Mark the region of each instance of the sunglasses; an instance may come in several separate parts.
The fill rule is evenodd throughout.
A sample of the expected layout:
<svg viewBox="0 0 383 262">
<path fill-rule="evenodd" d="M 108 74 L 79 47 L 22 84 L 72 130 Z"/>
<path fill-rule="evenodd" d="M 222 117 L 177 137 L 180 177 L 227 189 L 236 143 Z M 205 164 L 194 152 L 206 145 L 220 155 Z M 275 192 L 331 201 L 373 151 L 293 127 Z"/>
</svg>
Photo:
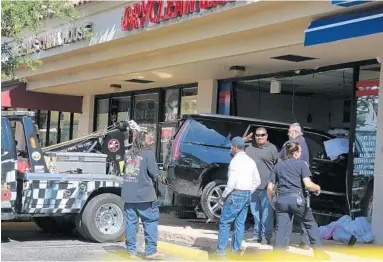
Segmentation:
<svg viewBox="0 0 383 262">
<path fill-rule="evenodd" d="M 268 134 L 255 134 L 256 137 L 264 137 Z"/>
</svg>

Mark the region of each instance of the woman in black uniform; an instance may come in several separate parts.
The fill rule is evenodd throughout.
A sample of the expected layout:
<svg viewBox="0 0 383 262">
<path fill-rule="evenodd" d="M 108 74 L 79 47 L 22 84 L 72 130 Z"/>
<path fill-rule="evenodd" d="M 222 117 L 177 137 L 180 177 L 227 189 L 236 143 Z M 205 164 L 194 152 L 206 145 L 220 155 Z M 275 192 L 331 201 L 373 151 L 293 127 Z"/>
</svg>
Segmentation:
<svg viewBox="0 0 383 262">
<path fill-rule="evenodd" d="M 298 142 L 288 142 L 286 145 L 286 158 L 278 163 L 276 165 L 272 173 L 271 180 L 268 184 L 268 196 L 271 201 L 275 184 L 278 183 L 277 198 L 275 202 L 276 216 L 276 235 L 274 247 L 277 249 L 286 248 L 291 234 L 292 228 L 291 224 L 294 216 L 302 222 L 308 233 L 311 245 L 316 249 L 322 245 L 319 234 L 318 226 L 314 218 L 310 207 L 306 206 L 305 193 L 305 188 L 317 194 L 320 194 L 320 186 L 312 182 L 310 178 L 311 174 L 308 164 L 304 160 L 299 160 L 301 153 L 301 148 Z"/>
</svg>

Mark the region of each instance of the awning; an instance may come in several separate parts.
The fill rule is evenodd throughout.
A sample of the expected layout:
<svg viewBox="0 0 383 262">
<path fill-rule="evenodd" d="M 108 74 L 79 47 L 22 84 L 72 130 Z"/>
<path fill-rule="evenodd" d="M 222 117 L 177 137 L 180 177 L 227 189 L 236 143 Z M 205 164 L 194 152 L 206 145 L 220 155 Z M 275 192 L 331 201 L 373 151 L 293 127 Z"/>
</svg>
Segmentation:
<svg viewBox="0 0 383 262">
<path fill-rule="evenodd" d="M 383 31 L 383 9 L 378 9 L 376 10 L 372 10 L 333 17 L 321 19 L 311 22 L 309 26 L 305 31 L 305 37 L 304 46 L 310 46 L 338 41 L 352 38 L 361 37 L 373 34 L 382 33 Z"/>
<path fill-rule="evenodd" d="M 1 107 L 22 108 L 39 110 L 56 111 L 78 113 L 82 113 L 82 96 L 75 96 L 43 93 L 27 91 L 25 83 L 18 82 L 8 85 L 2 83 L 1 92 Z"/>
</svg>

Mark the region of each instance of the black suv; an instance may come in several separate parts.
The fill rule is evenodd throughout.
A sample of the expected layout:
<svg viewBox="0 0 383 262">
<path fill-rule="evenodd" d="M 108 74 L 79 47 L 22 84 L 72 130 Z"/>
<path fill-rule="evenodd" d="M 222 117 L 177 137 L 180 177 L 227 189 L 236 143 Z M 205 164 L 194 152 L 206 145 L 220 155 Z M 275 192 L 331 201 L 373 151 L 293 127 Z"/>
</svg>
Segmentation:
<svg viewBox="0 0 383 262">
<path fill-rule="evenodd" d="M 177 131 L 169 144 L 169 152 L 165 164 L 168 174 L 169 187 L 176 193 L 178 199 L 194 199 L 196 212 L 201 209 L 207 218 L 214 221 L 219 218 L 221 209 L 218 200 L 224 189 L 227 181 L 227 169 L 231 159 L 230 152 L 231 139 L 236 136 L 244 136 L 254 131 L 258 127 L 262 126 L 267 129 L 269 136 L 269 141 L 275 144 L 279 151 L 287 139 L 289 124 L 271 121 L 211 114 L 185 115 L 181 120 Z M 332 161 L 327 157 L 324 142 L 336 137 L 329 134 L 308 128 L 304 128 L 304 136 L 309 147 L 313 177 L 313 181 L 321 186 L 322 194 L 318 197 L 312 197 L 311 202 L 314 213 L 328 216 L 337 217 L 350 213 L 350 199 L 346 196 L 347 171 L 347 154 L 341 156 L 337 159 Z M 367 194 L 365 189 L 363 195 Z M 372 197 L 371 193 L 366 195 Z"/>
</svg>

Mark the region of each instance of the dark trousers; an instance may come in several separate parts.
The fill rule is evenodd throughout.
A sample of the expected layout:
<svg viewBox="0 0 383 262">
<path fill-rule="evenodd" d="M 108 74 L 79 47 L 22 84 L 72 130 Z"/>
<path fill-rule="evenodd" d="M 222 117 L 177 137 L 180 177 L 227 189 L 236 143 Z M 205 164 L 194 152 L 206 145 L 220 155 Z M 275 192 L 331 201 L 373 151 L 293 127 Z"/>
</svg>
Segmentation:
<svg viewBox="0 0 383 262">
<path fill-rule="evenodd" d="M 294 216 L 299 222 L 301 222 L 308 234 L 309 241 L 314 248 L 322 246 L 321 239 L 320 239 L 318 226 L 313 216 L 311 209 L 306 207 L 306 204 L 304 198 L 302 204 L 300 205 L 297 204 L 297 196 L 287 194 L 287 195 L 279 195 L 275 204 L 276 210 L 276 229 L 275 248 L 284 248 L 288 246 L 289 239 L 292 232 L 292 224 Z"/>
</svg>

